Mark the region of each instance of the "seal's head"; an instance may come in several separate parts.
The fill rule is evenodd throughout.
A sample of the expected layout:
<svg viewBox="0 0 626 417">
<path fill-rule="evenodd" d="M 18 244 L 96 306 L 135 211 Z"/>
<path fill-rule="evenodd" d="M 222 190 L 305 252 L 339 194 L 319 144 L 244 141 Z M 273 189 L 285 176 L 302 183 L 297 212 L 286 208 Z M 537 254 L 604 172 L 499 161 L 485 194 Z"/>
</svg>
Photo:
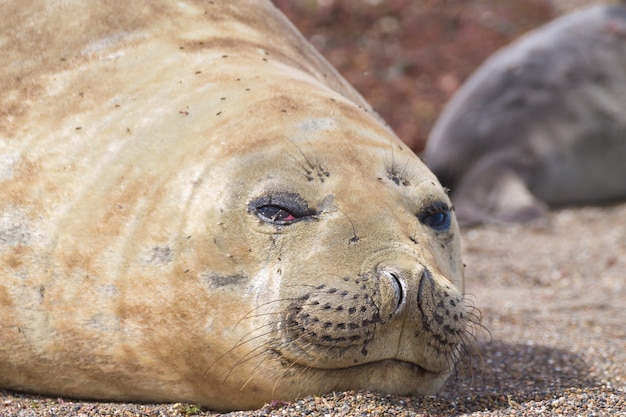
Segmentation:
<svg viewBox="0 0 626 417">
<path fill-rule="evenodd" d="M 257 144 L 244 155 L 225 159 L 233 178 L 245 178 L 215 197 L 218 201 L 211 215 L 221 229 L 213 241 L 219 251 L 233 256 L 223 259 L 221 269 L 214 263 L 209 276 L 218 277 L 233 276 L 233 269 L 239 270 L 235 276 L 246 282 L 245 288 L 229 289 L 228 285 L 237 285 L 237 279 L 215 279 L 220 291 L 237 291 L 240 297 L 249 299 L 249 311 L 231 314 L 227 327 L 232 334 L 220 360 L 221 377 L 231 384 L 266 392 L 267 398 L 289 398 L 334 390 L 365 389 L 398 394 L 434 394 L 452 371 L 465 335 L 468 319 L 463 297 L 463 270 L 459 247 L 459 235 L 450 202 L 443 188 L 417 157 L 368 114 L 337 97 L 317 98 L 313 100 L 327 102 L 327 107 L 314 106 L 304 98 L 292 103 L 267 104 L 279 113 L 280 123 L 258 128 Z"/>
</svg>

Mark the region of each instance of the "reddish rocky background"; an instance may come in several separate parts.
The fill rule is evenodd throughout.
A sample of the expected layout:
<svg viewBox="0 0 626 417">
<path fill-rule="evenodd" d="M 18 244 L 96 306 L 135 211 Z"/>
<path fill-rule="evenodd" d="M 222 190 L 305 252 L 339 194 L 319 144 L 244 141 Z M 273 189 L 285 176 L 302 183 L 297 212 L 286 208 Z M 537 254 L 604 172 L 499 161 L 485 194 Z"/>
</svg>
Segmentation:
<svg viewBox="0 0 626 417">
<path fill-rule="evenodd" d="M 286 14 L 304 35 L 366 99 L 391 126 L 401 139 L 417 152 L 422 150 L 432 125 L 443 106 L 464 80 L 496 49 L 510 42 L 521 34 L 546 22 L 557 15 L 557 6 L 545 0 L 362 0 L 355 1 L 337 0 L 274 0 L 275 4 Z"/>
</svg>

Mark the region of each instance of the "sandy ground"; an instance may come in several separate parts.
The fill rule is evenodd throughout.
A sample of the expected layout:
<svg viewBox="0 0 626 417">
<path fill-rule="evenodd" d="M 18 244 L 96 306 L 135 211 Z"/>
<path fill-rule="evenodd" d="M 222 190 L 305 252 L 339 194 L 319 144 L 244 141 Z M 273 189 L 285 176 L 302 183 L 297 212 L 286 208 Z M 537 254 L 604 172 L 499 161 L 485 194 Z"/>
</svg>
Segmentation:
<svg viewBox="0 0 626 417">
<path fill-rule="evenodd" d="M 383 396 L 370 393 L 336 393 L 318 397 L 310 397 L 288 404 L 276 404 L 256 411 L 229 415 L 303 415 L 518 416 L 542 415 L 585 416 L 626 416 L 626 204 L 608 207 L 559 210 L 552 213 L 547 223 L 521 226 L 492 226 L 463 231 L 468 300 L 481 310 L 486 331 L 476 331 L 478 342 L 438 397 L 418 398 Z M 143 416 L 214 415 L 188 404 L 146 405 L 89 403 L 0 392 L 0 416 Z"/>
</svg>

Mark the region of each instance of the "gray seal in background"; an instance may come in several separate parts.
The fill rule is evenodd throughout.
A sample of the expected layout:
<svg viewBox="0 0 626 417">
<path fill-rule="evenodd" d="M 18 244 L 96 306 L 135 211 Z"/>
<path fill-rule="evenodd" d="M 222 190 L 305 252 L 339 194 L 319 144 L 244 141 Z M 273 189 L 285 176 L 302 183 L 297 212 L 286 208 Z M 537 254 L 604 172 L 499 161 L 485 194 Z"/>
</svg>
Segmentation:
<svg viewBox="0 0 626 417">
<path fill-rule="evenodd" d="M 494 54 L 466 82 L 447 105 L 433 128 L 423 155 L 425 162 L 438 177 L 444 186 L 449 187 L 459 223 L 464 226 L 496 222 L 523 222 L 542 217 L 549 207 L 608 203 L 626 198 L 626 6 L 621 5 L 596 6 L 559 18 L 528 34 Z"/>
</svg>

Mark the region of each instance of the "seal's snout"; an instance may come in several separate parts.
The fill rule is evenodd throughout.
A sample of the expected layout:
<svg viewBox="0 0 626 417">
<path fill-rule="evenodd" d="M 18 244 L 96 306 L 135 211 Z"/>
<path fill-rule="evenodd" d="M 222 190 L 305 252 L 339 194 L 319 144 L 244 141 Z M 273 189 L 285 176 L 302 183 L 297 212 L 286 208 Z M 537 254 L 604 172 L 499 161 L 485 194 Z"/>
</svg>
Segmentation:
<svg viewBox="0 0 626 417">
<path fill-rule="evenodd" d="M 446 277 L 430 269 L 413 258 L 399 256 L 378 263 L 357 276 L 333 280 L 331 284 L 309 285 L 301 287 L 307 293 L 292 300 L 285 311 L 284 328 L 285 339 L 280 349 L 282 354 L 291 359 L 290 352 L 297 352 L 297 362 L 308 367 L 323 368 L 345 368 L 388 361 L 408 364 L 435 374 L 444 374 L 450 371 L 463 339 L 467 321 L 467 316 L 462 294 Z M 307 361 L 302 360 L 303 355 L 307 357 Z"/>
<path fill-rule="evenodd" d="M 424 267 L 414 262 L 401 262 L 392 264 L 379 265 L 376 270 L 380 296 L 382 303 L 380 307 L 381 311 L 381 315 L 386 321 L 390 319 L 394 316 L 399 316 L 405 309 L 408 304 L 409 310 L 405 313 L 413 317 L 417 314 L 422 315 L 423 311 L 422 304 L 426 310 L 432 311 L 435 308 L 433 299 L 437 296 L 433 292 L 436 285 L 433 281 L 432 274 Z"/>
<path fill-rule="evenodd" d="M 454 355 L 458 346 L 462 341 L 468 320 L 462 294 L 451 282 L 441 275 L 434 273 L 427 267 L 413 260 L 396 260 L 392 263 L 386 262 L 377 266 L 376 273 L 378 280 L 378 309 L 381 319 L 380 324 L 388 327 L 377 329 L 391 335 L 398 325 L 405 329 L 413 329 L 415 336 L 426 334 L 430 335 L 435 342 L 430 346 L 444 355 Z M 399 336 L 399 344 L 415 342 L 406 339 L 406 336 Z"/>
</svg>

